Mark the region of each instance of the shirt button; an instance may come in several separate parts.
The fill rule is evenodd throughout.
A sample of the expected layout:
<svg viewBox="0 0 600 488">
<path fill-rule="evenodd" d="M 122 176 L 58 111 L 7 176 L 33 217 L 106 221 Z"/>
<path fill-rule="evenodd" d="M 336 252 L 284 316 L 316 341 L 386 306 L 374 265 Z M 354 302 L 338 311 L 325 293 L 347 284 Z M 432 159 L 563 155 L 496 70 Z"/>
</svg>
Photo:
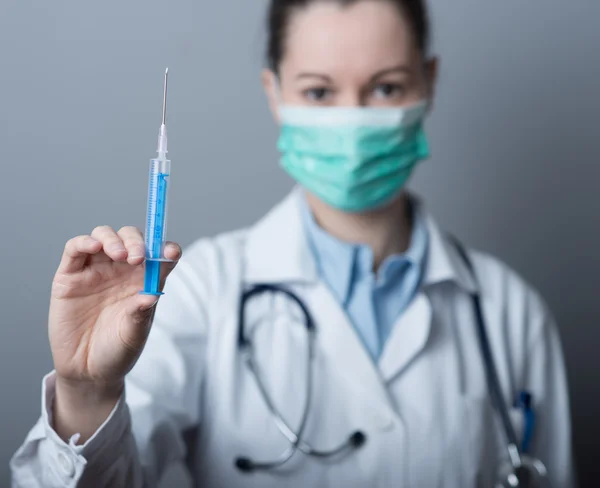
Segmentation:
<svg viewBox="0 0 600 488">
<path fill-rule="evenodd" d="M 58 452 L 58 463 L 62 471 L 65 476 L 72 477 L 75 473 L 75 469 L 74 462 L 63 452 Z"/>
<path fill-rule="evenodd" d="M 377 429 L 381 431 L 391 431 L 394 427 L 394 420 L 391 415 L 385 413 L 381 413 L 374 416 L 374 423 Z"/>
</svg>

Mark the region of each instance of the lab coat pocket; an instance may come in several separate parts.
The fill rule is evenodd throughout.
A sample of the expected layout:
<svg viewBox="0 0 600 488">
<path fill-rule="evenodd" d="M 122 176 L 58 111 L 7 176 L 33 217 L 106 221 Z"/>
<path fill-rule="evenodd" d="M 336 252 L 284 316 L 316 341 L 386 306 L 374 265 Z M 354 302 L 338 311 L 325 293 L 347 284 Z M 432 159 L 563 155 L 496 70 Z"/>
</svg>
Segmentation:
<svg viewBox="0 0 600 488">
<path fill-rule="evenodd" d="M 485 487 L 492 486 L 495 479 L 497 467 L 507 458 L 507 437 L 499 416 L 495 411 L 488 397 L 468 397 L 463 397 L 462 420 L 466 439 L 463 465 L 468 478 L 467 486 Z M 524 419 L 520 408 L 508 408 L 510 419 L 519 443 L 522 439 Z"/>
</svg>

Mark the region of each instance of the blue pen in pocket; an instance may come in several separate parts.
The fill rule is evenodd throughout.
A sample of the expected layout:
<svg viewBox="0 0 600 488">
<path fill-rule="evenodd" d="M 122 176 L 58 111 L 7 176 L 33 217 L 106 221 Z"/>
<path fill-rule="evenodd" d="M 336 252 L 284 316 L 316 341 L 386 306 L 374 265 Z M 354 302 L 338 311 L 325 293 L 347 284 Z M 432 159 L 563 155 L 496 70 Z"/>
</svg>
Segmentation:
<svg viewBox="0 0 600 488">
<path fill-rule="evenodd" d="M 533 395 L 529 392 L 525 391 L 521 391 L 515 403 L 515 407 L 521 409 L 523 414 L 524 422 L 521 450 L 522 453 L 528 453 L 535 426 L 535 412 L 533 406 Z"/>
</svg>

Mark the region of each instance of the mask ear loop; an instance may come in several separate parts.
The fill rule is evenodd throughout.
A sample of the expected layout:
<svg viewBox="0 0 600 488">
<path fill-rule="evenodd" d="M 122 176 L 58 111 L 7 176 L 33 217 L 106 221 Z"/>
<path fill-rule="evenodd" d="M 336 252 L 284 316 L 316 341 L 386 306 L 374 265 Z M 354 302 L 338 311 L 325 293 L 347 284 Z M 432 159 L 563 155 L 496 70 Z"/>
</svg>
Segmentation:
<svg viewBox="0 0 600 488">
<path fill-rule="evenodd" d="M 277 109 L 278 115 L 279 119 L 279 111 L 284 105 L 282 97 L 281 82 L 279 75 L 274 73 L 273 83 L 274 99 L 275 105 Z"/>
<path fill-rule="evenodd" d="M 274 90 L 276 99 L 280 104 L 281 102 L 281 81 L 278 75 L 274 73 Z"/>
<path fill-rule="evenodd" d="M 277 103 L 278 107 L 284 105 L 282 97 L 282 93 L 281 80 L 279 75 L 275 73 L 274 74 L 273 83 L 275 99 Z"/>
</svg>

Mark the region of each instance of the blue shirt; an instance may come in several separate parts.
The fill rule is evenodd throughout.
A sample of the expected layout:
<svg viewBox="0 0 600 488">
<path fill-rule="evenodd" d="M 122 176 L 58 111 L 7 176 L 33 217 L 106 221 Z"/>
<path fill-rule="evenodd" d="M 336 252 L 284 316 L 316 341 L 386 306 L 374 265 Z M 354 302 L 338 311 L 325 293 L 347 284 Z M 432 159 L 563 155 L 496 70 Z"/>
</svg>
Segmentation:
<svg viewBox="0 0 600 488">
<path fill-rule="evenodd" d="M 375 275 L 373 271 L 373 252 L 368 246 L 344 242 L 332 236 L 318 226 L 304 199 L 302 216 L 309 243 L 315 258 L 320 275 L 342 306 L 365 346 L 376 363 L 379 359 L 395 323 L 410 303 L 420 286 L 426 262 L 428 243 L 427 225 L 414 204 L 413 227 L 409 248 L 404 254 L 391 256 L 385 259 Z"/>
</svg>

